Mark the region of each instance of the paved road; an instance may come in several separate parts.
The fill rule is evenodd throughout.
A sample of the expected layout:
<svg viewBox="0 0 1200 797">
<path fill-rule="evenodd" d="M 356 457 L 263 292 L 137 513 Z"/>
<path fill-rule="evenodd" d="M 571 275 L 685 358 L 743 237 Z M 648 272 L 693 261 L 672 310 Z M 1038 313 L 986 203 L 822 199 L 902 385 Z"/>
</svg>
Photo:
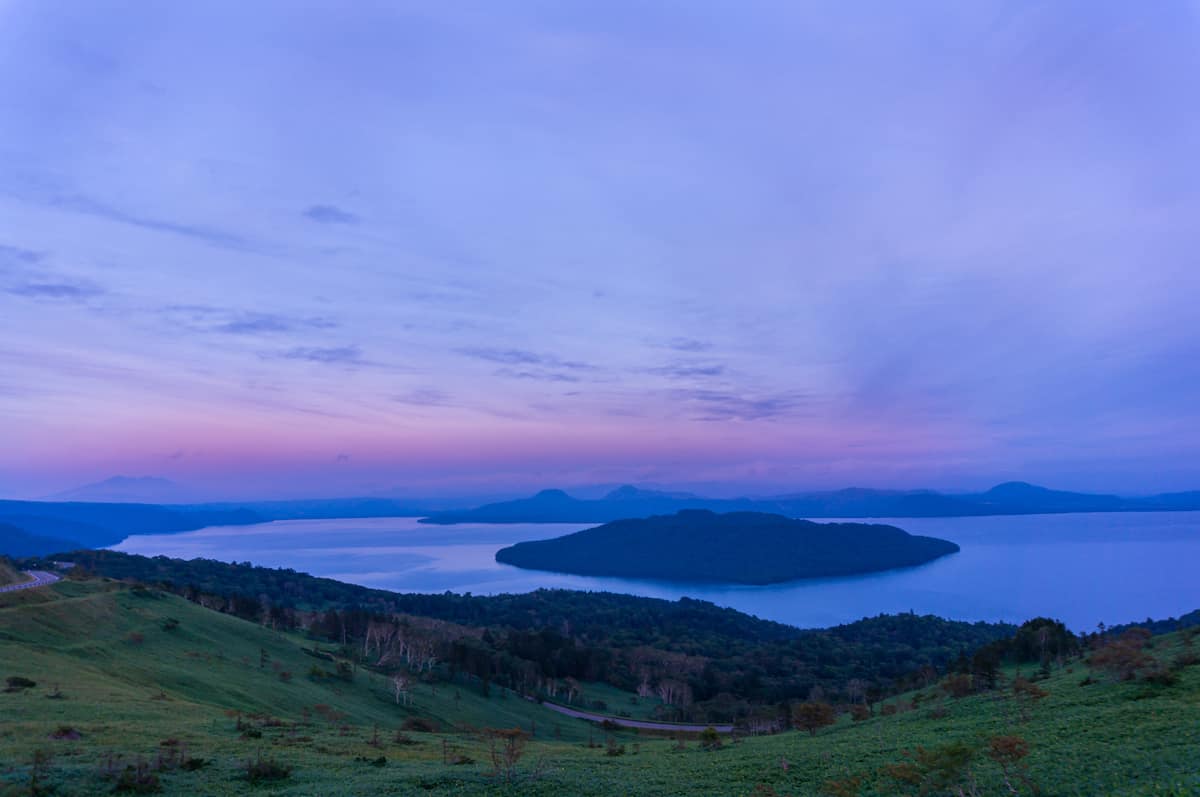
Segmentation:
<svg viewBox="0 0 1200 797">
<path fill-rule="evenodd" d="M 564 715 L 596 722 L 608 721 L 621 727 L 668 731 L 693 732 L 701 732 L 711 726 L 720 733 L 732 733 L 734 725 L 724 724 L 689 724 L 636 720 L 593 713 L 574 709 L 548 702 L 542 702 L 544 707 Z"/>
<path fill-rule="evenodd" d="M 0 587 L 0 593 L 8 592 L 39 587 L 48 585 L 60 580 L 58 575 L 45 571 L 22 571 L 27 575 L 32 577 L 32 580 L 20 583 Z"/>
</svg>

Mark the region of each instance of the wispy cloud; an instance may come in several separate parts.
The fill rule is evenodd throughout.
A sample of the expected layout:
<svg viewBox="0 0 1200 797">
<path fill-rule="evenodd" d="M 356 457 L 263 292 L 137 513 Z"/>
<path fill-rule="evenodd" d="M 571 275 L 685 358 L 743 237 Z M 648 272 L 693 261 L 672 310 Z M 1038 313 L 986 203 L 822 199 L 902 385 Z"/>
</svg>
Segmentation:
<svg viewBox="0 0 1200 797">
<path fill-rule="evenodd" d="M 359 223 L 361 219 L 355 214 L 332 205 L 318 204 L 311 206 L 304 210 L 302 215 L 306 218 L 317 223 L 326 224 L 354 225 Z"/>
<path fill-rule="evenodd" d="M 57 281 L 55 282 L 26 282 L 5 289 L 6 293 L 29 298 L 74 301 L 79 301 L 91 298 L 103 294 L 104 290 L 93 284 L 85 282 L 73 282 Z"/>
<path fill-rule="evenodd" d="M 676 351 L 694 353 L 708 351 L 712 349 L 713 345 L 707 342 L 689 338 L 674 338 L 666 342 L 665 347 Z"/>
<path fill-rule="evenodd" d="M 7 245 L 0 245 L 0 266 L 17 265 L 29 266 L 34 265 L 44 260 L 45 254 L 36 251 L 24 248 Z"/>
<path fill-rule="evenodd" d="M 580 381 L 575 375 L 545 370 L 522 370 L 503 368 L 496 371 L 495 375 L 516 379 L 551 382 L 572 383 Z"/>
<path fill-rule="evenodd" d="M 567 360 L 551 355 L 543 354 L 521 349 L 503 349 L 483 347 L 464 347 L 454 350 L 459 354 L 476 359 L 507 365 L 535 365 L 547 367 L 574 370 L 596 370 L 596 366 L 578 361 Z"/>
<path fill-rule="evenodd" d="M 391 400 L 397 403 L 419 406 L 449 406 L 452 402 L 451 397 L 443 391 L 435 389 L 419 389 L 393 396 Z"/>
<path fill-rule="evenodd" d="M 265 252 L 274 251 L 272 247 L 233 232 L 207 226 L 161 219 L 129 212 L 93 198 L 79 195 L 53 197 L 48 203 L 53 207 L 154 231 L 168 233 L 198 240 L 216 247 L 251 252 Z"/>
<path fill-rule="evenodd" d="M 794 393 L 763 396 L 747 396 L 732 392 L 696 389 L 681 389 L 668 392 L 672 401 L 689 406 L 698 412 L 697 420 L 714 421 L 742 420 L 747 421 L 774 419 L 793 415 L 808 403 L 807 397 L 802 394 Z"/>
<path fill-rule="evenodd" d="M 170 323 L 198 332 L 237 335 L 267 335 L 326 330 L 337 328 L 341 325 L 335 320 L 319 316 L 304 316 L 275 313 L 252 312 L 202 305 L 169 305 L 158 310 Z"/>
<path fill-rule="evenodd" d="M 317 363 L 355 365 L 365 365 L 369 363 L 363 358 L 361 348 L 355 345 L 336 347 L 298 347 L 282 352 L 278 356 L 284 359 L 305 361 Z"/>
<path fill-rule="evenodd" d="M 676 363 L 658 367 L 647 369 L 648 373 L 666 377 L 670 379 L 688 379 L 721 376 L 725 371 L 725 366 L 718 364 L 698 364 Z"/>
<path fill-rule="evenodd" d="M 323 318 L 300 318 L 268 314 L 244 314 L 216 326 L 214 331 L 232 334 L 255 334 L 284 333 L 299 330 L 325 330 L 339 327 L 337 322 Z"/>
</svg>

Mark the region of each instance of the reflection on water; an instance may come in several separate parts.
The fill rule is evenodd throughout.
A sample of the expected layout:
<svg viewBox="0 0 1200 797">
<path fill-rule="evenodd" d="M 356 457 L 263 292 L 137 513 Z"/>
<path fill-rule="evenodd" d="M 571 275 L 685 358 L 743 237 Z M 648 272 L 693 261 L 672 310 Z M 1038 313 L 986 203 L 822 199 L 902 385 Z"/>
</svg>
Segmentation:
<svg viewBox="0 0 1200 797">
<path fill-rule="evenodd" d="M 813 580 L 761 587 L 694 585 L 566 575 L 523 570 L 494 562 L 495 551 L 514 542 L 552 537 L 586 528 L 590 524 L 469 524 L 431 527 L 408 518 L 279 521 L 255 526 L 215 527 L 182 534 L 131 536 L 114 549 L 134 553 L 188 558 L 201 557 L 288 568 L 362 585 L 411 592 L 519 593 L 543 587 L 610 591 L 673 599 L 686 595 L 802 627 L 827 626 L 881 613 L 912 611 L 960 619 L 1021 621 L 1037 615 L 1057 616 L 1079 631 L 1106 623 L 1175 616 L 1200 607 L 1200 581 L 1195 574 L 1200 558 L 1200 512 L 1130 513 L 882 520 L 912 532 L 953 540 L 963 551 L 920 567 L 865 576 Z"/>
</svg>

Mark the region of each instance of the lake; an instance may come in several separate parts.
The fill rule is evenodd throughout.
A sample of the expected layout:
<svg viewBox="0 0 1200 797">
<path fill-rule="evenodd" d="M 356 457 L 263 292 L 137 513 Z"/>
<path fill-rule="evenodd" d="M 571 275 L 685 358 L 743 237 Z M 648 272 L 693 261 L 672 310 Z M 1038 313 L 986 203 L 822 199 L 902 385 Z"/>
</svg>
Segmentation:
<svg viewBox="0 0 1200 797">
<path fill-rule="evenodd" d="M 1107 624 L 1176 616 L 1200 607 L 1200 512 L 1161 512 L 1010 516 L 996 517 L 873 519 L 865 522 L 890 523 L 911 532 L 958 542 L 961 552 L 918 567 L 861 576 L 811 580 L 766 586 L 687 585 L 626 579 L 586 577 L 524 570 L 494 562 L 497 549 L 519 541 L 549 538 L 586 528 L 595 524 L 470 524 L 438 526 L 419 524 L 416 518 L 392 518 L 280 521 L 250 526 L 214 527 L 181 534 L 132 536 L 113 548 L 124 552 L 185 558 L 201 557 L 289 568 L 360 585 L 409 592 L 470 592 L 476 594 L 529 591 L 542 587 L 609 591 L 672 599 L 686 595 L 800 627 L 824 627 L 882 613 L 913 612 L 957 619 L 1020 622 L 1036 615 L 1057 617 L 1076 630 L 1091 630 L 1101 621 Z"/>
</svg>

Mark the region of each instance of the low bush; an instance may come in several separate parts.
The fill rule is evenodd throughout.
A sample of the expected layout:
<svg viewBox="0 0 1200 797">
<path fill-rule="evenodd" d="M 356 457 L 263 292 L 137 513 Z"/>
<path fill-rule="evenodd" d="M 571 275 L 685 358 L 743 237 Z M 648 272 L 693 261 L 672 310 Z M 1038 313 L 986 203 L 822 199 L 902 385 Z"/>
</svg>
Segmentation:
<svg viewBox="0 0 1200 797">
<path fill-rule="evenodd" d="M 117 793 L 144 794 L 151 794 L 161 791 L 161 783 L 157 774 L 153 772 L 146 762 L 139 760 L 136 765 L 127 765 L 117 778 L 113 791 Z"/>
<path fill-rule="evenodd" d="M 719 749 L 723 746 L 723 742 L 719 734 L 714 727 L 709 726 L 700 733 L 699 742 L 702 749 L 707 750 L 715 750 Z"/>
<path fill-rule="evenodd" d="M 253 760 L 247 760 L 244 765 L 245 777 L 250 783 L 272 782 L 284 780 L 290 777 L 292 771 L 290 767 L 279 762 L 273 758 L 263 758 L 261 753 Z"/>
</svg>

